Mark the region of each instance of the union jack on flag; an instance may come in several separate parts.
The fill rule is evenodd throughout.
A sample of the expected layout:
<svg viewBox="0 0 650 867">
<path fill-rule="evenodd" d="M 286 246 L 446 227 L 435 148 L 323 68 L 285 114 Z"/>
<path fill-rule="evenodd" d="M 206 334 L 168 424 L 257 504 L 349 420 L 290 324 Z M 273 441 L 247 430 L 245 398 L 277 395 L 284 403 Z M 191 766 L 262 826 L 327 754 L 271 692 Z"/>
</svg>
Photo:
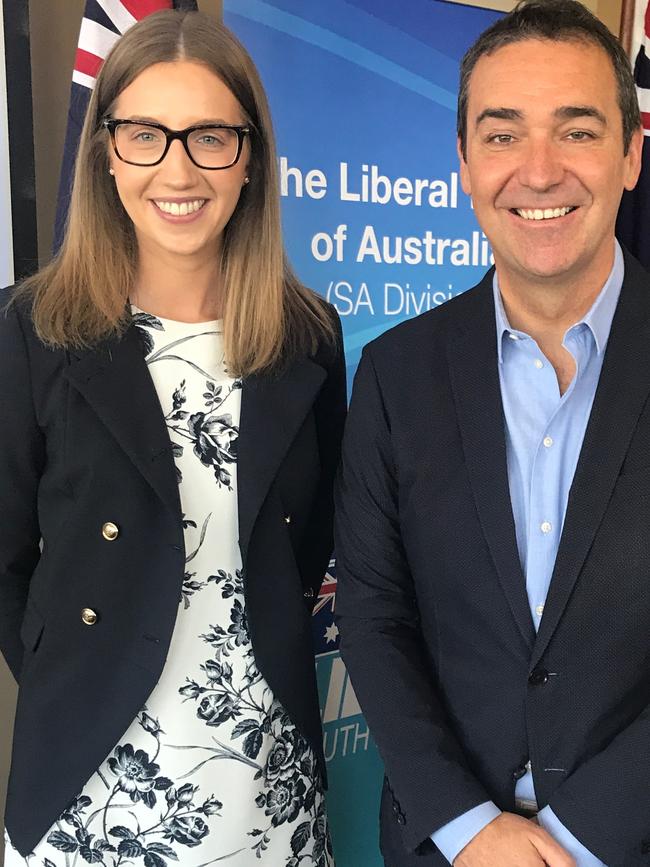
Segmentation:
<svg viewBox="0 0 650 867">
<path fill-rule="evenodd" d="M 314 643 L 316 655 L 331 652 L 339 648 L 338 629 L 334 621 L 334 616 L 337 584 L 336 573 L 336 561 L 332 559 L 323 580 L 313 612 L 312 620 Z"/>
<path fill-rule="evenodd" d="M 649 0 L 636 0 L 632 36 L 631 56 L 634 60 L 634 75 L 644 131 L 643 158 L 641 174 L 637 185 L 633 191 L 624 193 L 617 220 L 616 233 L 619 239 L 646 267 L 650 269 L 650 4 Z"/>
<path fill-rule="evenodd" d="M 63 239 L 79 138 L 90 94 L 103 61 L 119 37 L 138 21 L 157 11 L 174 8 L 193 11 L 197 10 L 196 0 L 86 0 L 85 9 L 82 21 L 72 80 L 67 129 L 61 170 L 54 237 L 54 252 L 59 249 Z"/>
</svg>

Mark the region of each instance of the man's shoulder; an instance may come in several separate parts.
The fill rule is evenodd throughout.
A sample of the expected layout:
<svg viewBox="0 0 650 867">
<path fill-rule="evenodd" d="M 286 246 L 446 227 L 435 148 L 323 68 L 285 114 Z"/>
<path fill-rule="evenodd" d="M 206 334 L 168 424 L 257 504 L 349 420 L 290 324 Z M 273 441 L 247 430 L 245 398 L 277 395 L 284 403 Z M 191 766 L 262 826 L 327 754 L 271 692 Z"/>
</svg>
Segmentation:
<svg viewBox="0 0 650 867">
<path fill-rule="evenodd" d="M 456 334 L 468 320 L 480 313 L 481 306 L 486 303 L 486 294 L 491 288 L 491 272 L 488 273 L 479 284 L 453 297 L 438 307 L 395 325 L 367 345 L 367 351 L 377 358 L 387 357 L 395 359 L 397 355 L 416 355 L 425 347 L 435 350 L 444 347 L 448 339 Z"/>
<path fill-rule="evenodd" d="M 646 291 L 650 289 L 650 270 L 626 248 L 622 247 L 624 262 L 624 284 L 633 284 L 641 289 Z"/>
</svg>

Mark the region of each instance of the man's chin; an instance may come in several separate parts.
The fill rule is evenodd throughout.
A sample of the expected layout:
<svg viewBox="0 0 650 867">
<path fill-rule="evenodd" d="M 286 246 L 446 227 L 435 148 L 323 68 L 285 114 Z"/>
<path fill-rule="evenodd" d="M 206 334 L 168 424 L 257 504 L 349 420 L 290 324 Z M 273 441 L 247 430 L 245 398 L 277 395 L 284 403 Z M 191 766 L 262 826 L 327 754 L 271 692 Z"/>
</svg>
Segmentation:
<svg viewBox="0 0 650 867">
<path fill-rule="evenodd" d="M 515 283 L 523 281 L 544 282 L 552 283 L 557 281 L 561 282 L 568 279 L 586 269 L 587 265 L 577 257 L 558 256 L 555 250 L 549 255 L 541 251 L 537 251 L 532 255 L 516 259 L 511 263 L 505 263 L 504 267 L 499 267 L 498 260 L 496 267 L 501 280 L 505 269 L 510 275 L 510 280 Z"/>
</svg>

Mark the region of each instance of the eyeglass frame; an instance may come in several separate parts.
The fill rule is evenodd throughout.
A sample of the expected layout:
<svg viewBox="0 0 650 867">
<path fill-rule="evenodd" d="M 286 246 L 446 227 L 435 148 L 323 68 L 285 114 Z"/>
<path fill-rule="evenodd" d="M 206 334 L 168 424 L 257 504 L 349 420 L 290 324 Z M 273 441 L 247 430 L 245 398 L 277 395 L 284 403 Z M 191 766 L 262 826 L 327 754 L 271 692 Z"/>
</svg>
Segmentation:
<svg viewBox="0 0 650 867">
<path fill-rule="evenodd" d="M 173 141 L 178 139 L 182 143 L 186 154 L 194 165 L 203 170 L 220 170 L 230 168 L 238 162 L 241 156 L 245 137 L 251 133 L 251 127 L 246 125 L 239 125 L 208 123 L 191 126 L 181 130 L 172 130 L 159 123 L 126 119 L 104 118 L 101 125 L 108 130 L 114 152 L 121 161 L 131 165 L 149 168 L 160 164 L 166 156 Z M 115 133 L 117 125 L 131 125 L 151 127 L 162 131 L 166 138 L 166 143 L 162 154 L 159 159 L 152 163 L 139 163 L 128 160 L 121 156 L 117 147 Z M 201 129 L 229 129 L 235 131 L 238 141 L 236 154 L 232 162 L 225 166 L 203 166 L 196 161 L 190 151 L 188 142 L 189 134 Z"/>
</svg>

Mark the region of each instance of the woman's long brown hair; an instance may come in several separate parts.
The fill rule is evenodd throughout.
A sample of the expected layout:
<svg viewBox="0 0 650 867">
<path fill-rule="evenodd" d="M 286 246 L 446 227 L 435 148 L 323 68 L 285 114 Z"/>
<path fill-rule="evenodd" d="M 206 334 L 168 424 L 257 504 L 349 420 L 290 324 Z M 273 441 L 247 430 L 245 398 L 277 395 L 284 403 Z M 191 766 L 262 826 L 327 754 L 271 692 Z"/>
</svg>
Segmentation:
<svg viewBox="0 0 650 867">
<path fill-rule="evenodd" d="M 268 103 L 257 71 L 247 52 L 230 31 L 204 13 L 169 11 L 152 14 L 131 28 L 114 46 L 102 67 L 89 104 L 79 144 L 66 232 L 60 252 L 50 263 L 18 287 L 14 297 L 30 300 L 36 332 L 47 345 L 66 348 L 90 346 L 122 332 L 129 323 L 127 301 L 137 273 L 138 251 L 133 225 L 122 205 L 109 172 L 109 142 L 101 121 L 110 114 L 117 97 L 141 72 L 153 64 L 186 59 L 204 64 L 226 84 L 242 107 L 247 123 L 251 126 L 249 171 L 250 183 L 245 186 L 234 213 L 224 231 L 221 248 L 225 353 L 231 373 L 242 376 L 269 369 L 298 352 L 313 352 L 321 339 L 334 340 L 333 323 L 321 298 L 301 284 L 286 261 L 282 239 L 276 153 Z"/>
</svg>

